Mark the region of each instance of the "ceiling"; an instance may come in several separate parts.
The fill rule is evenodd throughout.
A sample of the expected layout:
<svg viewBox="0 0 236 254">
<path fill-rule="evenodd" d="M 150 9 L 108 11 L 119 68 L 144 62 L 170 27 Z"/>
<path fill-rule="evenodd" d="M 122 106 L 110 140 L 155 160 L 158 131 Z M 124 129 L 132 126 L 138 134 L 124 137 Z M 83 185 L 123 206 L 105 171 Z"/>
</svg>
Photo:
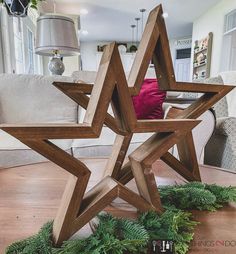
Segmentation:
<svg viewBox="0 0 236 254">
<path fill-rule="evenodd" d="M 170 38 L 178 38 L 191 36 L 192 32 L 192 22 L 214 5 L 221 0 L 206 0 L 202 1 L 196 0 L 161 0 L 163 1 L 155 0 L 54 0 L 46 0 L 48 1 L 43 3 L 43 11 L 48 12 L 53 12 L 53 6 L 52 2 L 54 2 L 55 11 L 61 13 L 79 15 L 81 9 L 87 9 L 89 13 L 85 15 L 81 14 L 81 30 L 88 31 L 88 35 L 80 34 L 80 41 L 132 41 L 132 29 L 129 25 L 136 24 L 135 17 L 141 17 L 140 9 L 143 8 L 148 9 L 144 16 L 146 20 L 149 11 L 162 2 L 164 11 L 168 13 L 168 17 L 166 21 L 168 33 Z"/>
</svg>

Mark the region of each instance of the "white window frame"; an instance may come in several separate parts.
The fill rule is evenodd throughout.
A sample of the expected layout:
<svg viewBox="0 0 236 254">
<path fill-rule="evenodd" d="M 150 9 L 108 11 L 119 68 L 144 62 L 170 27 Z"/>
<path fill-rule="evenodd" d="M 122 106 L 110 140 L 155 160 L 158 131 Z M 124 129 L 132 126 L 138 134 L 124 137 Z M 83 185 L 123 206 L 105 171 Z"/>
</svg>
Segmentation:
<svg viewBox="0 0 236 254">
<path fill-rule="evenodd" d="M 225 15 L 224 28 L 224 35 L 226 35 L 234 31 L 236 31 L 236 9 L 232 11 Z M 233 17 L 235 19 L 234 23 L 235 23 L 233 27 L 228 28 L 229 26 L 229 21 L 230 17 Z"/>
<path fill-rule="evenodd" d="M 235 43 L 236 37 L 236 9 L 235 9 L 225 15 L 224 24 L 224 28 L 222 44 L 221 63 L 220 71 L 231 71 L 236 70 L 236 64 L 235 60 L 236 50 L 236 41 Z M 230 17 L 234 18 L 233 19 L 233 22 L 234 23 L 230 24 Z"/>
</svg>

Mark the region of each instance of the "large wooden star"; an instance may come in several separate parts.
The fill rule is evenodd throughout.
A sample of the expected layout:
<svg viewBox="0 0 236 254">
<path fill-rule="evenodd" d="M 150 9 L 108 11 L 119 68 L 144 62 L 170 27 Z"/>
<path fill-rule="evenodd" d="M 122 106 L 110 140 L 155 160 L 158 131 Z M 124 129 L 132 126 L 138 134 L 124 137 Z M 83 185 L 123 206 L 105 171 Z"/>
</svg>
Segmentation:
<svg viewBox="0 0 236 254">
<path fill-rule="evenodd" d="M 189 180 L 200 180 L 194 147 L 191 134 L 192 129 L 200 122 L 192 118 L 196 118 L 233 88 L 226 86 L 214 86 L 208 85 L 176 83 L 172 65 L 165 26 L 162 16 L 162 9 L 159 5 L 150 14 L 139 49 L 137 53 L 131 73 L 127 82 L 118 50 L 117 45 L 113 43 L 107 46 L 103 55 L 96 80 L 94 86 L 80 83 L 54 83 L 54 85 L 87 110 L 83 124 L 68 125 L 64 124 L 18 125 L 1 125 L 0 128 L 17 138 L 22 142 L 69 172 L 70 176 L 55 220 L 53 230 L 55 243 L 59 245 L 81 228 L 115 199 L 120 197 L 141 211 L 154 210 L 158 212 L 162 211 L 160 199 L 151 166 L 154 161 L 160 158 Z M 153 56 L 156 72 L 162 89 L 166 90 L 200 92 L 207 92 L 200 99 L 173 119 L 157 120 L 137 120 L 135 114 L 131 96 L 138 94 L 150 61 Z M 110 159 L 105 170 L 105 176 L 96 186 L 86 193 L 86 189 L 91 173 L 85 164 L 65 152 L 48 140 L 53 139 L 99 138 L 101 131 L 104 123 L 117 134 Z M 130 162 L 123 166 L 123 162 L 133 134 L 133 133 L 155 132 L 155 134 L 129 156 Z M 135 193 L 123 185 L 134 177 L 140 194 Z M 177 143 L 181 155 L 179 160 L 173 157 L 167 150 Z M 114 116 L 107 113 L 110 102 L 112 103 Z M 189 160 L 188 155 L 193 158 L 193 162 Z"/>
</svg>

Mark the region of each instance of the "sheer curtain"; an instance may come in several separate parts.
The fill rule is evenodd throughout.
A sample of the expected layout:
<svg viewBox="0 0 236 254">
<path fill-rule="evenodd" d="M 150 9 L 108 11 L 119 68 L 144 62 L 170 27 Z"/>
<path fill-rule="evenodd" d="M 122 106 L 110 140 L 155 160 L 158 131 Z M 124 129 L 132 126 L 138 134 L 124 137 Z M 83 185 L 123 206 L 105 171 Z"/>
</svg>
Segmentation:
<svg viewBox="0 0 236 254">
<path fill-rule="evenodd" d="M 1 65 L 0 63 L 1 68 L 0 71 L 3 72 L 7 73 L 11 73 L 13 72 L 12 63 L 13 57 L 11 53 L 11 33 L 8 32 L 11 30 L 11 25 L 10 18 L 7 13 L 6 9 L 2 6 L 0 8 L 0 37 L 1 41 L 0 54 Z"/>
<path fill-rule="evenodd" d="M 43 67 L 42 58 L 34 53 L 34 46 L 36 31 L 36 22 L 38 15 L 37 11 L 30 9 L 28 11 L 28 17 L 20 18 L 9 16 L 5 7 L 0 7 L 0 63 L 0 72 L 8 73 L 25 74 L 43 74 Z"/>
</svg>

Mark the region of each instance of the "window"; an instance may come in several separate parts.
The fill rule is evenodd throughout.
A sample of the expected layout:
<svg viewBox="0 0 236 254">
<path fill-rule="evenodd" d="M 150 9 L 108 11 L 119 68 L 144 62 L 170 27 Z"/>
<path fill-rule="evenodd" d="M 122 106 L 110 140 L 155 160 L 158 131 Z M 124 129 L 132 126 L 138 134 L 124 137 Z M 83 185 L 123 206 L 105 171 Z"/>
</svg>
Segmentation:
<svg viewBox="0 0 236 254">
<path fill-rule="evenodd" d="M 224 34 L 223 37 L 222 52 L 221 71 L 231 71 L 236 70 L 236 9 L 225 16 Z"/>
<path fill-rule="evenodd" d="M 233 11 L 226 15 L 225 20 L 224 33 L 228 33 L 232 31 L 232 30 L 236 30 L 236 10 Z"/>
<path fill-rule="evenodd" d="M 185 49 L 178 49 L 176 52 L 176 59 L 182 59 L 191 58 L 191 48 L 187 48 Z"/>
<path fill-rule="evenodd" d="M 41 74 L 43 69 L 43 63 L 41 57 L 34 53 L 34 49 L 36 29 L 36 22 L 38 15 L 37 11 L 29 9 L 27 17 L 23 18 L 10 17 L 7 13 L 6 8 L 1 8 L 0 11 L 0 36 L 2 44 L 2 51 L 3 57 L 2 65 L 0 65 L 0 70 L 8 73 L 27 74 Z"/>
</svg>

